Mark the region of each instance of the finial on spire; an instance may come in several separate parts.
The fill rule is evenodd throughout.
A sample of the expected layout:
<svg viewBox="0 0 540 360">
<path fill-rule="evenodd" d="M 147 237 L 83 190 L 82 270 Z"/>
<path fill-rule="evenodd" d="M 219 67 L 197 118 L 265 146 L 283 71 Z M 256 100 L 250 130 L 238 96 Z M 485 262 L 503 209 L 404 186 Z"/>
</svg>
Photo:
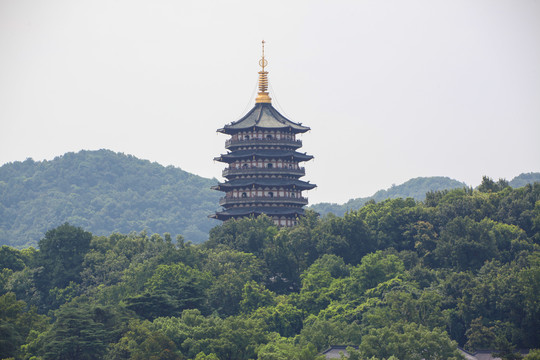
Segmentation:
<svg viewBox="0 0 540 360">
<path fill-rule="evenodd" d="M 259 63 L 262 69 L 259 73 L 259 92 L 257 97 L 255 101 L 257 103 L 271 103 L 271 99 L 269 96 L 267 91 L 268 87 L 268 78 L 267 76 L 268 72 L 264 70 L 268 63 L 265 58 L 264 49 L 265 42 L 266 41 L 262 40 L 262 57 Z"/>
<path fill-rule="evenodd" d="M 262 57 L 259 63 L 262 68 L 263 73 L 266 65 L 267 65 L 267 61 L 265 60 L 264 53 L 264 48 L 265 42 L 266 41 L 262 40 Z"/>
</svg>

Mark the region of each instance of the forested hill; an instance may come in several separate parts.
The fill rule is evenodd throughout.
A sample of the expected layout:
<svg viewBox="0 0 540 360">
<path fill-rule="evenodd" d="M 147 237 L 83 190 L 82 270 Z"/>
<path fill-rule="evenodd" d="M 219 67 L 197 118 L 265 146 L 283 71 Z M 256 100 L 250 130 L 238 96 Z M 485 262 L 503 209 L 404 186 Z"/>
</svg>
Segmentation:
<svg viewBox="0 0 540 360">
<path fill-rule="evenodd" d="M 0 243 L 20 248 L 35 246 L 47 230 L 67 222 L 73 225 L 80 226 L 96 235 L 109 235 L 114 232 L 126 233 L 146 230 L 149 234 L 170 232 L 173 237 L 180 234 L 187 240 L 197 243 L 207 240 L 209 230 L 220 222 L 206 217 L 217 209 L 220 193 L 209 189 L 218 181 L 197 176 L 171 166 L 167 167 L 131 156 L 106 150 L 66 153 L 50 161 L 35 161 L 31 159 L 21 162 L 8 163 L 0 167 Z M 389 198 L 413 198 L 417 200 L 424 200 L 426 192 L 465 187 L 464 183 L 444 177 L 414 178 L 387 190 L 380 190 L 371 197 L 354 199 L 342 205 L 325 203 L 315 204 L 310 208 L 323 215 L 329 212 L 342 216 L 347 210 L 359 209 L 369 200 L 382 201 Z M 540 180 L 540 173 L 521 174 L 510 182 L 510 186 L 517 187 Z"/>
<path fill-rule="evenodd" d="M 532 184 L 536 182 L 540 182 L 540 173 L 523 173 L 513 179 L 509 182 L 509 185 L 514 188 L 516 188 L 524 186 L 528 184 Z"/>
<path fill-rule="evenodd" d="M 172 241 L 171 237 L 138 233 L 97 236 L 67 223 L 49 230 L 39 242 L 39 250 L 0 246 L 0 359 L 29 360 L 125 360 L 129 359 L 172 360 L 325 360 L 319 353 L 332 345 L 351 345 L 351 360 L 464 360 L 457 350 L 458 345 L 472 352 L 489 349 L 503 360 L 521 360 L 516 349 L 531 349 L 523 360 L 540 360 L 540 183 L 513 189 L 505 182 L 485 178 L 477 189 L 465 188 L 428 193 L 424 202 L 398 198 L 370 203 L 341 217 L 331 216 L 319 217 L 309 210 L 294 228 L 277 228 L 269 218 L 232 220 L 211 228 L 208 241 L 198 244 Z"/>
<path fill-rule="evenodd" d="M 97 235 L 108 235 L 114 232 L 126 233 L 145 230 L 151 234 L 168 232 L 173 235 L 182 234 L 188 241 L 199 242 L 206 240 L 210 229 L 219 223 L 206 217 L 216 210 L 220 194 L 209 188 L 218 181 L 194 175 L 172 166 L 167 167 L 131 156 L 106 150 L 65 153 L 51 161 L 35 161 L 28 159 L 23 162 L 8 163 L 0 167 L 0 243 L 18 247 L 36 245 L 46 231 L 65 222 L 82 227 Z"/>
<path fill-rule="evenodd" d="M 313 205 L 309 208 L 323 215 L 330 213 L 340 216 L 344 215 L 347 211 L 359 209 L 371 200 L 378 202 L 388 199 L 405 198 L 412 198 L 419 201 L 424 201 L 427 192 L 434 191 L 449 190 L 459 188 L 467 187 L 467 184 L 447 177 L 420 177 L 411 179 L 400 185 L 394 186 L 386 190 L 379 190 L 373 195 L 368 197 L 352 199 L 344 204 L 330 203 L 321 203 Z M 531 184 L 535 182 L 540 182 L 540 173 L 525 173 L 516 177 L 508 183 L 513 188 L 521 187 L 527 184 Z"/>
<path fill-rule="evenodd" d="M 330 203 L 322 203 L 311 205 L 311 209 L 323 215 L 330 213 L 340 216 L 344 215 L 346 211 L 358 209 L 365 205 L 368 201 L 373 200 L 377 202 L 392 198 L 413 198 L 419 201 L 423 201 L 427 192 L 432 191 L 448 190 L 456 188 L 462 188 L 468 186 L 464 183 L 447 177 L 420 177 L 411 179 L 400 185 L 394 186 L 386 190 L 379 190 L 373 195 L 368 197 L 352 199 L 344 204 Z"/>
</svg>

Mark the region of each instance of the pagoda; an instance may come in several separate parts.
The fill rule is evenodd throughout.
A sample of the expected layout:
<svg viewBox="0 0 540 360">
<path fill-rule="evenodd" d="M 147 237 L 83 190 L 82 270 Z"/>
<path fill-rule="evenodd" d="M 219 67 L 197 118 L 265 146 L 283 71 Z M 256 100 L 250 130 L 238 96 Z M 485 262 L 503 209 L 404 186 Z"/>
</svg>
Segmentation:
<svg viewBox="0 0 540 360">
<path fill-rule="evenodd" d="M 228 180 L 211 188 L 226 194 L 220 200 L 218 204 L 224 208 L 209 217 L 224 221 L 234 218 L 241 218 L 266 214 L 279 226 L 295 226 L 298 218 L 304 214 L 303 206 L 308 204 L 307 198 L 301 192 L 315 188 L 316 185 L 299 179 L 305 175 L 305 168 L 300 166 L 302 162 L 310 160 L 314 157 L 298 151 L 302 144 L 301 140 L 296 139 L 296 135 L 307 132 L 311 128 L 291 121 L 279 113 L 272 105 L 268 90 L 268 73 L 265 69 L 268 63 L 264 55 L 264 40 L 262 46 L 262 57 L 259 63 L 262 69 L 259 73 L 259 91 L 253 108 L 239 120 L 226 125 L 216 131 L 231 136 L 224 144 L 228 152 L 213 159 L 228 164 L 221 174 Z"/>
</svg>

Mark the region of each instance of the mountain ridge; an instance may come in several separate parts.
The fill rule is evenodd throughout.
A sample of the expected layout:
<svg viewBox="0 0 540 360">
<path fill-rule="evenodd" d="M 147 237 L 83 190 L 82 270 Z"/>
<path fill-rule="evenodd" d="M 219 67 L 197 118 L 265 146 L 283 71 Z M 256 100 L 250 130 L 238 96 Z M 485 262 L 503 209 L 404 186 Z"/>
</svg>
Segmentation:
<svg viewBox="0 0 540 360">
<path fill-rule="evenodd" d="M 219 222 L 206 217 L 218 207 L 219 194 L 209 188 L 218 180 L 203 178 L 172 166 L 165 167 L 157 163 L 139 159 L 134 156 L 102 149 L 95 151 L 83 150 L 77 153 L 70 152 L 50 160 L 36 162 L 31 159 L 6 164 L 0 167 L 0 243 L 19 247 L 35 245 L 47 230 L 66 222 L 89 230 L 96 235 L 108 235 L 113 232 L 147 231 L 151 233 L 171 232 L 173 236 L 181 233 L 188 241 L 199 242 L 206 240 L 208 231 Z"/>
<path fill-rule="evenodd" d="M 449 190 L 462 187 L 470 187 L 465 183 L 448 177 L 436 176 L 431 177 L 419 177 L 413 178 L 399 185 L 395 185 L 385 190 L 379 190 L 371 196 L 351 199 L 342 204 L 334 203 L 319 203 L 311 205 L 308 208 L 317 212 L 322 215 L 332 213 L 337 216 L 342 216 L 348 211 L 353 210 L 357 210 L 372 200 L 377 202 L 393 198 L 405 198 L 410 197 L 418 201 L 424 201 L 427 192 L 434 191 Z M 523 173 L 515 177 L 507 183 L 512 187 L 515 188 L 524 186 L 529 183 L 540 182 L 540 173 L 531 172 L 529 173 Z"/>
<path fill-rule="evenodd" d="M 157 163 L 105 149 L 67 153 L 50 160 L 35 161 L 30 159 L 8 163 L 0 166 L 0 244 L 21 247 L 35 246 L 47 231 L 66 222 L 76 226 L 80 226 L 96 235 L 109 235 L 114 232 L 129 233 L 135 231 L 146 231 L 150 233 L 181 235 L 188 241 L 199 243 L 207 240 L 209 230 L 220 222 L 206 218 L 218 208 L 219 193 L 209 188 L 218 181 L 192 174 L 174 166 L 164 166 Z M 324 215 L 331 212 L 339 216 L 350 210 L 357 210 L 370 200 L 381 201 L 389 198 L 412 197 L 421 202 L 427 192 L 468 186 L 464 183 L 445 177 L 424 177 L 411 179 L 404 183 L 385 190 L 380 190 L 370 197 L 353 199 L 343 204 L 319 203 L 307 207 Z M 509 182 L 511 186 L 518 187 L 530 182 L 540 181 L 540 173 L 523 173 Z"/>
</svg>

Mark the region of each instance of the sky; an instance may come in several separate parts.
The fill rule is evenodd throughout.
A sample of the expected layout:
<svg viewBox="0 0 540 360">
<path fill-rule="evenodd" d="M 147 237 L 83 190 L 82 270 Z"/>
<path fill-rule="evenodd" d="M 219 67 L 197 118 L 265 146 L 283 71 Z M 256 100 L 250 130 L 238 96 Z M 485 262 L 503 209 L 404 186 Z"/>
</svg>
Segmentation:
<svg viewBox="0 0 540 360">
<path fill-rule="evenodd" d="M 38 161 L 81 150 L 109 149 L 182 169 L 201 176 L 219 179 L 225 165 L 212 159 L 225 151 L 226 136 L 215 132 L 224 125 L 240 118 L 254 105 L 262 42 L 264 38 L 273 106 L 290 119 L 312 128 L 301 136 L 305 151 L 316 158 L 306 164 L 306 179 L 319 187 L 307 193 L 311 203 L 326 202 L 342 203 L 421 176 L 447 176 L 476 187 L 484 176 L 511 179 L 521 173 L 540 171 L 540 0 L 382 0 L 328 1 L 88 0 L 0 0 L 0 164 L 32 158 Z"/>
</svg>

